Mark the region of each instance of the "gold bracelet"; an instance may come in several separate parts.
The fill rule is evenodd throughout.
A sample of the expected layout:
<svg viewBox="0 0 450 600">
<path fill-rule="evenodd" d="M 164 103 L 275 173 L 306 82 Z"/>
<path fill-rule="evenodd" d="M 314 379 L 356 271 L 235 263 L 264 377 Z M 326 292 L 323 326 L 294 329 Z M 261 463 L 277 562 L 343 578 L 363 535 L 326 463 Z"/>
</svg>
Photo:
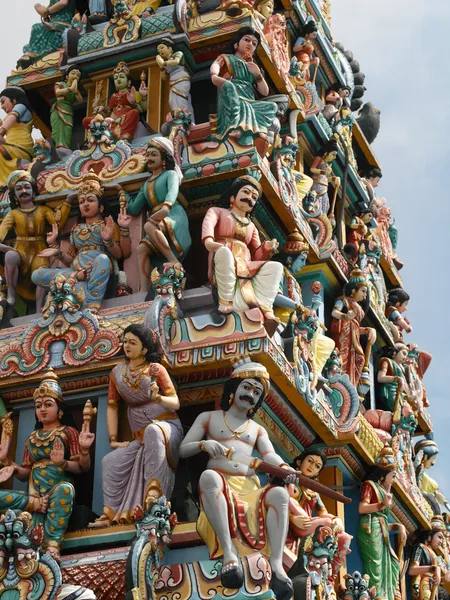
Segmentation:
<svg viewBox="0 0 450 600">
<path fill-rule="evenodd" d="M 66 469 L 68 464 L 68 462 L 69 461 L 65 460 L 59 465 L 56 465 L 59 467 L 63 469 Z"/>
<path fill-rule="evenodd" d="M 199 449 L 202 451 L 206 451 L 204 447 L 205 440 L 201 440 L 199 443 Z"/>
<path fill-rule="evenodd" d="M 109 440 L 110 444 L 114 442 L 117 442 L 117 435 L 111 435 L 110 437 L 109 435 Z"/>
<path fill-rule="evenodd" d="M 88 455 L 89 455 L 90 451 L 89 453 L 89 449 L 81 449 L 81 454 L 85 456 Z"/>
<path fill-rule="evenodd" d="M 109 248 L 113 246 L 114 245 L 114 241 L 112 238 L 108 240 L 104 240 L 104 243 L 107 248 Z"/>
</svg>

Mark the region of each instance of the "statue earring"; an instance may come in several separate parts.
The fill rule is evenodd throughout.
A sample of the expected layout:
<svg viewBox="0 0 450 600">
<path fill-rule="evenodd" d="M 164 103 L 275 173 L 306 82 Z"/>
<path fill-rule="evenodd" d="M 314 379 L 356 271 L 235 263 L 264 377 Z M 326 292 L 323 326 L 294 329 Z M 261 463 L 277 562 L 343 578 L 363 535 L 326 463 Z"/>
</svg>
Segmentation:
<svg viewBox="0 0 450 600">
<path fill-rule="evenodd" d="M 58 411 L 58 418 L 61 419 L 63 415 L 63 413 L 60 409 L 60 411 Z"/>
<path fill-rule="evenodd" d="M 233 404 L 234 397 L 234 393 L 231 393 L 229 399 L 229 404 L 231 407 L 232 402 Z"/>
<path fill-rule="evenodd" d="M 252 407 L 248 412 L 249 416 L 252 416 L 254 412 L 254 410 Z"/>
<path fill-rule="evenodd" d="M 162 166 L 165 171 L 166 168 L 166 162 L 164 159 L 162 162 Z"/>
</svg>

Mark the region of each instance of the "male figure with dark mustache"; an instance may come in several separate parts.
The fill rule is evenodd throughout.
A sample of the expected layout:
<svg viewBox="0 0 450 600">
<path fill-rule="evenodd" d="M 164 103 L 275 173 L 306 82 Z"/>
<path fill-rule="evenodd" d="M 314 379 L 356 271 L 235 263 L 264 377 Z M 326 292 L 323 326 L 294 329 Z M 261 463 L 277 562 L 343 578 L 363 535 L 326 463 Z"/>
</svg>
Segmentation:
<svg viewBox="0 0 450 600">
<path fill-rule="evenodd" d="M 276 453 L 265 429 L 253 421 L 254 414 L 267 396 L 270 388 L 269 374 L 264 366 L 245 358 L 236 363 L 230 378 L 225 385 L 220 410 L 205 412 L 199 415 L 181 444 L 180 456 L 184 458 L 193 456 L 204 450 L 209 456 L 207 468 L 200 477 L 199 486 L 202 509 L 197 524 L 197 529 L 207 546 L 212 559 L 223 556 L 221 580 L 224 587 L 234 589 L 240 588 L 244 580 L 244 573 L 238 557 L 260 552 L 269 557 L 272 573 L 271 586 L 278 600 L 290 600 L 292 596 L 292 584 L 283 567 L 282 560 L 289 522 L 289 494 L 283 486 L 267 486 L 262 488 L 252 466 L 252 453 L 256 449 L 264 461 L 276 466 L 286 466 L 286 477 L 293 471 Z"/>
<path fill-rule="evenodd" d="M 4 273 L 7 286 L 7 303 L 14 307 L 17 292 L 26 300 L 33 300 L 36 296 L 36 312 L 39 312 L 42 307 L 44 295 L 44 288 L 36 288 L 31 281 L 32 272 L 42 266 L 48 267 L 48 259 L 38 256 L 47 246 L 45 236 L 47 225 L 53 225 L 56 221 L 54 211 L 45 205 L 36 205 L 34 200 L 36 192 L 35 180 L 28 171 L 18 170 L 10 174 L 7 182 L 12 209 L 6 216 L 0 225 L 0 243 L 4 240 L 11 229 L 15 231 L 16 239 L 14 245 L 10 250 L 5 245 L 0 249 L 6 251 L 4 263 Z M 60 228 L 65 222 L 70 212 L 70 205 L 63 203 L 61 210 Z"/>
<path fill-rule="evenodd" d="M 257 228 L 250 220 L 249 215 L 262 194 L 261 185 L 251 176 L 244 176 L 235 180 L 221 200 L 230 204 L 230 209 L 213 207 L 208 210 L 202 223 L 202 240 L 209 253 L 209 277 L 211 284 L 217 286 L 219 311 L 225 314 L 235 311 L 243 311 L 257 307 L 262 311 L 265 321 L 278 322 L 273 312 L 273 304 L 283 272 L 282 264 L 268 260 L 279 245 L 275 239 L 261 243 Z"/>
</svg>

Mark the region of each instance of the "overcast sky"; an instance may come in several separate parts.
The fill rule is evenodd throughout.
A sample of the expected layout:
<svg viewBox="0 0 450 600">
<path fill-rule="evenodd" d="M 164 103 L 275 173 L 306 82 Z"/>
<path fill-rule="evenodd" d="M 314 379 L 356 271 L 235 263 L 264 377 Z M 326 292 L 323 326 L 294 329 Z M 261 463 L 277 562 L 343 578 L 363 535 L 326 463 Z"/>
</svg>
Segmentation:
<svg viewBox="0 0 450 600">
<path fill-rule="evenodd" d="M 415 331 L 406 338 L 433 354 L 433 362 L 425 377 L 435 429 L 435 438 L 442 451 L 431 474 L 438 479 L 444 492 L 450 497 L 450 477 L 447 473 L 450 456 L 450 399 L 448 374 L 450 369 L 450 324 L 448 304 L 450 290 L 448 254 L 450 213 L 446 175 L 449 170 L 450 112 L 448 108 L 450 95 L 450 1 L 444 0 L 332 0 L 332 28 L 335 39 L 351 49 L 366 75 L 366 101 L 371 101 L 380 109 L 382 122 L 380 134 L 373 146 L 384 173 L 379 192 L 392 208 L 399 234 L 398 255 L 406 263 L 402 273 L 405 288 L 412 297 L 407 315 Z M 8 1 L 8 10 L 3 12 L 0 82 L 4 82 L 7 75 L 21 54 L 22 46 L 27 42 L 31 25 L 39 20 L 33 8 L 35 0 Z"/>
</svg>

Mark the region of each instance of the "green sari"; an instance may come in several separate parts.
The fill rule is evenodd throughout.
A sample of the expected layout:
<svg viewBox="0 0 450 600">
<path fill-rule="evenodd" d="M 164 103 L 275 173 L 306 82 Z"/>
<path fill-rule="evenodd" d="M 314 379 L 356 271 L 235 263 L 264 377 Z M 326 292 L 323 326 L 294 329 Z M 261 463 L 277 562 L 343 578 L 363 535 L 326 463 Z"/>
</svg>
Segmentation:
<svg viewBox="0 0 450 600">
<path fill-rule="evenodd" d="M 75 10 L 75 0 L 69 0 L 68 5 L 62 8 L 57 12 L 51 14 L 49 22 L 42 22 L 34 24 L 31 31 L 29 43 L 23 49 L 24 54 L 27 54 L 36 59 L 53 52 L 63 47 L 63 32 L 70 26 Z M 60 0 L 50 0 L 50 8 Z"/>
<path fill-rule="evenodd" d="M 59 98 L 57 97 L 55 102 L 52 107 L 50 116 L 52 131 L 52 136 L 56 147 L 62 147 L 69 148 L 71 147 L 73 123 L 73 103 L 75 102 L 76 96 L 74 92 L 70 91 L 65 97 Z M 65 82 L 58 82 L 55 87 L 61 89 L 66 89 L 70 86 Z"/>
<path fill-rule="evenodd" d="M 376 598 L 382 598 L 386 600 L 392 600 L 399 596 L 398 590 L 400 566 L 399 561 L 390 544 L 389 536 L 388 517 L 390 513 L 389 507 L 382 510 L 361 516 L 357 536 L 358 544 L 364 568 L 363 572 L 369 575 L 370 581 L 370 586 L 376 586 Z M 361 500 L 371 504 L 383 501 L 386 492 L 378 483 L 371 481 L 365 481 L 362 487 L 361 494 Z"/>
</svg>

